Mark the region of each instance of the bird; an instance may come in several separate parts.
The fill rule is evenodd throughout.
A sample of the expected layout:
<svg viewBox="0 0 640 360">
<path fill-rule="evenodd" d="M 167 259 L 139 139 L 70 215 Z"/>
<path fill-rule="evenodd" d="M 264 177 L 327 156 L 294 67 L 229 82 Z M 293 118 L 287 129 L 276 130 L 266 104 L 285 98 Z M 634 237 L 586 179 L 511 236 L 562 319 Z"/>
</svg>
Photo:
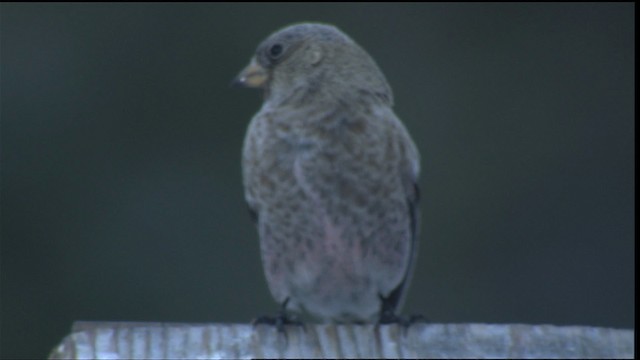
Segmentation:
<svg viewBox="0 0 640 360">
<path fill-rule="evenodd" d="M 249 63 L 234 79 L 234 84 L 263 90 L 263 105 L 249 122 L 242 149 L 242 177 L 246 201 L 257 228 L 263 269 L 271 295 L 281 307 L 280 323 L 294 319 L 296 314 L 307 314 L 323 322 L 344 323 L 388 323 L 397 321 L 414 268 L 418 247 L 420 154 L 407 129 L 393 111 L 393 93 L 383 73 L 370 55 L 352 39 L 334 25 L 309 22 L 289 25 L 273 33 L 260 43 Z"/>
</svg>

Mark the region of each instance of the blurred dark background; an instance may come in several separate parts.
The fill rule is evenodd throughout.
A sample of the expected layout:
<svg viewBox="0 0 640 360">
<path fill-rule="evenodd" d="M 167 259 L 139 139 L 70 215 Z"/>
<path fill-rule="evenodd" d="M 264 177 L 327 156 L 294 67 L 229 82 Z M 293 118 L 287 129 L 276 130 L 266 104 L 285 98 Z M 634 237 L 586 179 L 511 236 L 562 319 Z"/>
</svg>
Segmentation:
<svg viewBox="0 0 640 360">
<path fill-rule="evenodd" d="M 263 279 L 256 232 L 246 210 L 240 176 L 240 150 L 246 126 L 261 104 L 260 92 L 228 87 L 231 80 L 248 62 L 257 44 L 272 32 L 295 21 L 322 21 L 337 25 L 371 53 L 385 73 L 396 94 L 396 112 L 405 123 L 422 152 L 422 231 L 419 261 L 404 312 L 426 314 L 433 322 L 470 322 L 581 325 L 634 328 L 634 129 L 635 21 L 633 3 L 545 4 L 189 4 L 1 4 L 1 18 L 1 357 L 45 357 L 78 320 L 197 322 L 245 322 L 277 310 Z"/>
</svg>

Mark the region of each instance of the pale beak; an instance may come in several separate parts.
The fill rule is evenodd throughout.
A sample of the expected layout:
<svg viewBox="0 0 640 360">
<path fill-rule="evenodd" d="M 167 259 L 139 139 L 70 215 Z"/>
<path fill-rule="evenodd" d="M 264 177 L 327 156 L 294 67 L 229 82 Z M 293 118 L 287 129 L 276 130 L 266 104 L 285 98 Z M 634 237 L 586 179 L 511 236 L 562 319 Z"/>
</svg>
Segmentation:
<svg viewBox="0 0 640 360">
<path fill-rule="evenodd" d="M 251 61 L 249 65 L 241 71 L 239 75 L 232 81 L 231 85 L 239 85 L 252 88 L 260 88 L 264 87 L 268 79 L 268 74 L 267 70 L 258 63 L 254 57 Z"/>
</svg>

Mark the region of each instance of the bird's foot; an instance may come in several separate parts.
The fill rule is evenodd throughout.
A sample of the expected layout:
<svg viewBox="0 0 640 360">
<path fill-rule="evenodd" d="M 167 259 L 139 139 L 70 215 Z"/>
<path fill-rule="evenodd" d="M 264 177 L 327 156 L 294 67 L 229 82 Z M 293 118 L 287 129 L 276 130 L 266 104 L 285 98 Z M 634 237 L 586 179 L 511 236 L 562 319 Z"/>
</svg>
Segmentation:
<svg viewBox="0 0 640 360">
<path fill-rule="evenodd" d="M 381 325 L 396 324 L 402 327 L 404 335 L 408 332 L 409 327 L 417 323 L 426 323 L 430 322 L 425 316 L 421 315 L 412 315 L 408 317 L 398 315 L 392 312 L 382 312 L 376 324 L 377 329 Z"/>
<path fill-rule="evenodd" d="M 295 316 L 282 312 L 275 316 L 261 316 L 253 320 L 252 323 L 254 326 L 263 324 L 268 325 L 275 326 L 279 333 L 285 333 L 285 326 L 291 325 L 300 326 L 304 327 L 304 323 Z"/>
<path fill-rule="evenodd" d="M 252 321 L 253 326 L 263 324 L 268 325 L 275 326 L 278 332 L 286 335 L 285 326 L 290 325 L 301 326 L 305 331 L 304 323 L 298 319 L 295 315 L 290 314 L 286 311 L 286 307 L 289 301 L 289 297 L 282 303 L 280 311 L 277 316 L 261 316 L 257 318 Z"/>
</svg>

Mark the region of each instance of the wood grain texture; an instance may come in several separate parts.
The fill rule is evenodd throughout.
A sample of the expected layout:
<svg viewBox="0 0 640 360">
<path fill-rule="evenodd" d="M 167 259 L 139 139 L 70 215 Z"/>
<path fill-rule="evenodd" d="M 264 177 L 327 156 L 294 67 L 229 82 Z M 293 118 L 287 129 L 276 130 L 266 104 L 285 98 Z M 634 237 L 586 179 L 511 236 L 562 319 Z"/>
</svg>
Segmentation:
<svg viewBox="0 0 640 360">
<path fill-rule="evenodd" d="M 139 323 L 129 322 L 75 322 L 71 333 L 51 352 L 50 359 L 168 359 L 287 358 L 634 358 L 634 331 L 595 327 L 506 324 L 416 324 L 406 330 L 396 325 L 354 325 L 308 324 L 304 328 L 295 326 L 286 327 L 286 335 L 267 325 L 222 324 Z"/>
</svg>

